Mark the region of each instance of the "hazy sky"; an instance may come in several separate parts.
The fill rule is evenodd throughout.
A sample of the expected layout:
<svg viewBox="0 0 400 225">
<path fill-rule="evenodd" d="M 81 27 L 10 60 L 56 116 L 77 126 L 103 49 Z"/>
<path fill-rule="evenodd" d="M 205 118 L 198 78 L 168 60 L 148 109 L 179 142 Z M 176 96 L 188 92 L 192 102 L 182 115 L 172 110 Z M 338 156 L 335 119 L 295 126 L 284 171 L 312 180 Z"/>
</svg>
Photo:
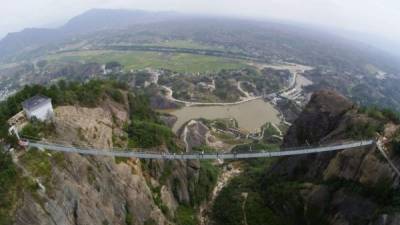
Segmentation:
<svg viewBox="0 0 400 225">
<path fill-rule="evenodd" d="M 0 0 L 1 6 L 0 37 L 9 32 L 18 31 L 26 27 L 39 27 L 60 25 L 68 19 L 91 8 L 116 8 L 141 9 L 155 11 L 173 11 L 195 13 L 217 14 L 261 18 L 274 18 L 339 28 L 349 30 L 378 34 L 390 40 L 400 40 L 400 0 L 395 0 Z"/>
</svg>

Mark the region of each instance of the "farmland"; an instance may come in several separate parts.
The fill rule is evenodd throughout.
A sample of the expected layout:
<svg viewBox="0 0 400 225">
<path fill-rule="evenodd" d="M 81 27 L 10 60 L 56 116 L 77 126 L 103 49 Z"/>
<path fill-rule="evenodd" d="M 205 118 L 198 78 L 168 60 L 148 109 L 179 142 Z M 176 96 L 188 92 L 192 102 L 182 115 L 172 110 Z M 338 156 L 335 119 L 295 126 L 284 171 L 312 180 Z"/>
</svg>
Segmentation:
<svg viewBox="0 0 400 225">
<path fill-rule="evenodd" d="M 188 54 L 186 53 L 165 53 L 141 51 L 112 51 L 101 50 L 97 51 L 77 51 L 54 54 L 46 58 L 50 61 L 55 61 L 67 62 L 76 61 L 88 63 L 89 62 L 95 62 L 103 64 L 112 61 L 116 61 L 122 64 L 126 70 L 151 68 L 158 69 L 162 68 L 184 73 L 209 72 L 217 72 L 223 69 L 240 69 L 238 68 L 249 67 L 244 60 L 234 59 L 212 56 Z"/>
</svg>

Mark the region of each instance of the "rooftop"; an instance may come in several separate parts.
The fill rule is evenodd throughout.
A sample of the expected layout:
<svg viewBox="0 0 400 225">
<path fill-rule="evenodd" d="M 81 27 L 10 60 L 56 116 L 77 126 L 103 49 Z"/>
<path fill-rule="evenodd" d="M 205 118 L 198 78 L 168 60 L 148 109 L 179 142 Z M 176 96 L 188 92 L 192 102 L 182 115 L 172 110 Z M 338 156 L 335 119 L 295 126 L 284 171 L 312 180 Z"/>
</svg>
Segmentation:
<svg viewBox="0 0 400 225">
<path fill-rule="evenodd" d="M 25 100 L 22 104 L 23 108 L 29 110 L 31 110 L 41 106 L 45 104 L 50 101 L 51 101 L 51 99 L 47 97 L 41 95 L 37 95 Z"/>
</svg>

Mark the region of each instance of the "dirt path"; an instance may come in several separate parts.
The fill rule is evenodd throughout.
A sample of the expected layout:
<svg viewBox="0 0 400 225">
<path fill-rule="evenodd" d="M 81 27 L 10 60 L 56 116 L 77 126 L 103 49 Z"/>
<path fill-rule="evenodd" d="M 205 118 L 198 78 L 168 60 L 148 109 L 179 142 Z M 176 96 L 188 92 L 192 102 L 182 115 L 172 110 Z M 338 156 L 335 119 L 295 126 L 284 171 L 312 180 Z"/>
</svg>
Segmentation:
<svg viewBox="0 0 400 225">
<path fill-rule="evenodd" d="M 189 150 L 189 145 L 187 141 L 187 133 L 188 131 L 187 124 L 184 128 L 183 135 L 182 133 L 183 137 L 182 138 L 185 145 L 185 149 L 187 153 Z"/>
<path fill-rule="evenodd" d="M 243 194 L 242 192 L 242 196 L 244 199 L 242 205 L 242 209 L 243 219 L 244 225 L 248 225 L 247 220 L 247 218 L 245 210 L 247 200 L 248 196 L 248 193 L 244 192 Z"/>
<path fill-rule="evenodd" d="M 185 125 L 182 135 L 182 139 L 185 145 L 186 152 L 189 152 L 190 148 L 189 150 L 189 144 L 187 140 L 187 134 L 189 131 L 188 126 L 190 126 L 196 123 L 196 121 L 195 120 L 191 120 Z"/>
<path fill-rule="evenodd" d="M 227 168 L 231 165 L 225 165 L 222 172 L 219 177 L 216 185 L 213 190 L 211 198 L 209 201 L 201 205 L 200 208 L 199 217 L 200 225 L 206 225 L 210 222 L 209 215 L 210 211 L 214 201 L 223 188 L 235 177 L 239 175 L 241 172 L 240 168 L 234 168 L 233 165 L 231 169 Z"/>
<path fill-rule="evenodd" d="M 237 89 L 245 95 L 246 96 L 242 99 L 246 99 L 251 98 L 251 95 L 246 91 L 241 88 L 242 81 L 238 81 L 240 82 L 237 82 Z"/>
<path fill-rule="evenodd" d="M 284 135 L 283 134 L 283 133 L 279 127 L 274 123 L 271 123 L 272 126 L 278 131 L 280 136 Z"/>
</svg>

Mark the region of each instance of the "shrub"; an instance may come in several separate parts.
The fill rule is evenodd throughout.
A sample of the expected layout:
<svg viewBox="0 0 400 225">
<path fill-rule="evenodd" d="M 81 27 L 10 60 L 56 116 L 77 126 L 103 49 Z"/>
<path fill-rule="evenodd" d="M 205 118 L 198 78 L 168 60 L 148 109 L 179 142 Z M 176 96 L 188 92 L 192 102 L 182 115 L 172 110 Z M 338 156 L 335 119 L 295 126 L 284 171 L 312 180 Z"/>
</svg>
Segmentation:
<svg viewBox="0 0 400 225">
<path fill-rule="evenodd" d="M 146 148 L 157 147 L 162 145 L 166 145 L 170 151 L 177 151 L 178 147 L 175 142 L 175 134 L 168 127 L 152 122 L 143 121 L 135 120 L 128 126 L 127 131 L 131 142 L 132 147 L 137 147 Z"/>
<path fill-rule="evenodd" d="M 17 174 L 17 170 L 11 158 L 10 154 L 4 152 L 0 145 L 0 225 L 5 225 L 12 224 L 11 217 L 11 211 L 16 202 L 17 194 L 17 181 L 18 177 Z"/>
<path fill-rule="evenodd" d="M 361 196 L 370 200 L 374 202 L 381 207 L 379 207 L 380 213 L 385 213 L 394 210 L 398 211 L 400 207 L 400 194 L 399 189 L 392 188 L 392 180 L 386 177 L 382 177 L 373 185 L 365 185 L 360 183 L 356 181 L 337 178 L 323 182 L 328 185 L 335 190 L 343 189 L 347 192 Z"/>
<path fill-rule="evenodd" d="M 346 129 L 347 134 L 351 137 L 357 139 L 370 138 L 374 137 L 377 132 L 381 132 L 383 129 L 383 124 L 375 122 L 369 121 L 365 121 L 367 122 L 357 122 L 353 124 L 349 124 Z"/>
<path fill-rule="evenodd" d="M 200 169 L 198 179 L 193 186 L 192 195 L 191 193 L 192 199 L 192 205 L 197 206 L 195 205 L 200 205 L 203 201 L 208 199 L 211 193 L 217 182 L 219 171 L 219 169 L 213 165 L 212 165 L 210 161 L 201 161 L 200 164 Z"/>
<path fill-rule="evenodd" d="M 240 196 L 240 190 L 234 187 L 238 184 L 233 181 L 227 187 L 223 188 L 215 200 L 213 205 L 212 212 L 213 219 L 219 224 L 242 225 L 243 215 L 241 206 L 242 200 Z"/>
<path fill-rule="evenodd" d="M 47 96 L 51 98 L 54 106 L 65 105 L 72 105 L 76 104 L 88 107 L 94 107 L 98 105 L 103 97 L 106 93 L 106 90 L 112 90 L 108 92 L 112 98 L 117 101 L 123 101 L 123 97 L 119 90 L 114 90 L 120 87 L 126 90 L 126 84 L 114 81 L 106 80 L 91 80 L 87 83 L 67 82 L 61 79 L 58 83 L 47 87 L 39 85 L 26 86 L 21 90 L 15 94 L 9 97 L 6 101 L 0 102 L 0 137 L 5 138 L 8 134 L 8 127 L 7 120 L 18 112 L 22 110 L 21 103 L 27 99 L 38 94 Z"/>
<path fill-rule="evenodd" d="M 193 146 L 192 151 L 197 152 L 213 153 L 216 152 L 216 151 L 217 150 L 212 147 L 206 145 L 202 145 L 200 146 L 194 147 Z"/>
<path fill-rule="evenodd" d="M 226 122 L 225 124 L 224 121 L 218 120 L 216 120 L 214 124 L 215 127 L 222 130 L 226 130 L 227 128 Z"/>
<path fill-rule="evenodd" d="M 51 176 L 52 166 L 49 157 L 46 152 L 41 151 L 33 148 L 28 151 L 21 157 L 21 161 L 27 169 L 27 170 L 31 172 L 33 176 L 38 177 L 40 177 L 44 179 L 44 184 L 48 186 L 49 182 L 50 182 Z"/>
<path fill-rule="evenodd" d="M 280 134 L 278 130 L 270 123 L 267 123 L 263 126 L 264 130 L 264 137 L 275 135 L 279 135 Z"/>
<path fill-rule="evenodd" d="M 118 90 L 113 88 L 110 88 L 106 90 L 107 95 L 108 95 L 115 101 L 119 103 L 124 103 L 124 97 L 122 93 Z"/>
<path fill-rule="evenodd" d="M 393 109 L 385 108 L 380 108 L 376 106 L 370 106 L 368 107 L 360 107 L 358 111 L 359 113 L 363 113 L 368 115 L 370 117 L 379 120 L 391 121 L 398 124 L 399 122 L 400 124 L 400 115 L 399 113 L 392 110 Z"/>
<path fill-rule="evenodd" d="M 382 114 L 389 120 L 395 123 L 399 124 L 400 122 L 400 115 L 399 113 L 394 111 L 390 109 L 386 109 L 388 108 L 382 110 Z"/>
<path fill-rule="evenodd" d="M 39 120 L 34 119 L 22 129 L 21 134 L 23 136 L 25 136 L 29 138 L 40 138 L 41 134 L 42 135 L 48 136 L 54 133 L 55 129 L 55 125 L 52 123 L 47 123 L 39 121 Z"/>
<path fill-rule="evenodd" d="M 185 206 L 182 205 L 177 208 L 176 213 L 175 219 L 177 225 L 197 225 L 198 223 L 196 215 L 194 209 L 191 208 L 186 206 Z"/>
<path fill-rule="evenodd" d="M 125 224 L 128 225 L 133 225 L 134 223 L 134 217 L 132 213 L 127 204 L 125 204 L 125 214 L 126 212 L 125 219 Z"/>
<path fill-rule="evenodd" d="M 144 223 L 144 225 L 157 225 L 157 223 L 154 219 L 150 218 L 151 219 L 147 219 Z"/>
<path fill-rule="evenodd" d="M 394 140 L 393 140 L 390 142 L 392 150 L 395 155 L 400 155 L 400 141 L 396 139 Z"/>
<path fill-rule="evenodd" d="M 136 94 L 138 95 L 134 96 L 130 94 L 128 97 L 130 113 L 131 120 L 143 120 L 155 122 L 159 122 L 157 118 L 156 113 L 151 109 L 150 104 L 148 99 L 145 95 L 141 94 Z"/>
</svg>

